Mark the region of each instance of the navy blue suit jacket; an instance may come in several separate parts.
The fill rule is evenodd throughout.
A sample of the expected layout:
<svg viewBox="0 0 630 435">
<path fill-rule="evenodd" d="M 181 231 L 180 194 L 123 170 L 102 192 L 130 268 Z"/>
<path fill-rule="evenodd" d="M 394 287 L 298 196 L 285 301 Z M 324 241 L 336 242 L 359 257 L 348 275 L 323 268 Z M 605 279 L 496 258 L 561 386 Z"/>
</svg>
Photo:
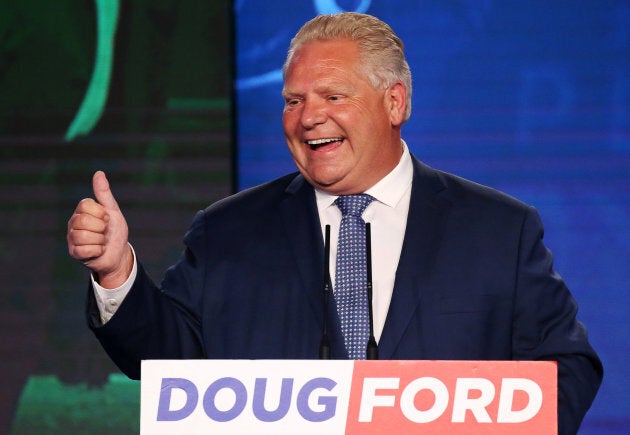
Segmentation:
<svg viewBox="0 0 630 435">
<path fill-rule="evenodd" d="M 494 190 L 433 169 L 414 159 L 414 174 L 408 221 L 391 303 L 379 345 L 380 359 L 545 360 L 558 360 L 560 433 L 575 433 L 601 382 L 602 365 L 588 342 L 585 327 L 576 320 L 577 306 L 559 275 L 553 270 L 551 253 L 542 244 L 543 229 L 535 209 Z M 112 319 L 101 327 L 92 295 L 88 303 L 89 323 L 110 356 L 129 377 L 139 378 L 141 359 L 180 358 L 317 359 L 324 315 L 322 290 L 323 244 L 313 188 L 298 174 L 292 174 L 225 199 L 198 213 L 185 237 L 186 248 L 180 261 L 168 270 L 159 290 L 140 267 L 134 286 Z M 337 328 L 333 328 L 333 350 L 337 357 L 344 357 Z"/>
</svg>

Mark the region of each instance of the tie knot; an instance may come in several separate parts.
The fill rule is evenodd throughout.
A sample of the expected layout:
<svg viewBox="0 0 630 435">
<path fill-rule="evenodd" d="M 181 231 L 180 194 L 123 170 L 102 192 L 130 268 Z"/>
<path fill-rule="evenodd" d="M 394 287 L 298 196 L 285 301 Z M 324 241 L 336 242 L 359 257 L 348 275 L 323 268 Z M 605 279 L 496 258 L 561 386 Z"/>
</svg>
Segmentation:
<svg viewBox="0 0 630 435">
<path fill-rule="evenodd" d="M 336 199 L 335 203 L 342 213 L 342 217 L 349 216 L 356 216 L 360 217 L 363 213 L 367 207 L 374 199 L 373 197 L 367 194 L 358 194 L 356 195 L 349 195 L 341 196 Z"/>
</svg>

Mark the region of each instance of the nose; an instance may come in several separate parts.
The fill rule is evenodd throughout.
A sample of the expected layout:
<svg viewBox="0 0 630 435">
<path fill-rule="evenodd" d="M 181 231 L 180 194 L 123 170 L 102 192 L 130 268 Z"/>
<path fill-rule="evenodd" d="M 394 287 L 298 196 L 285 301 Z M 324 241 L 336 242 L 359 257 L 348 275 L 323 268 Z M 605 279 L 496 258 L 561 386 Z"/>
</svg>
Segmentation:
<svg viewBox="0 0 630 435">
<path fill-rule="evenodd" d="M 301 122 L 304 128 L 311 129 L 326 122 L 327 118 L 327 115 L 323 106 L 323 105 L 313 101 L 305 101 L 303 107 L 301 115 Z"/>
</svg>

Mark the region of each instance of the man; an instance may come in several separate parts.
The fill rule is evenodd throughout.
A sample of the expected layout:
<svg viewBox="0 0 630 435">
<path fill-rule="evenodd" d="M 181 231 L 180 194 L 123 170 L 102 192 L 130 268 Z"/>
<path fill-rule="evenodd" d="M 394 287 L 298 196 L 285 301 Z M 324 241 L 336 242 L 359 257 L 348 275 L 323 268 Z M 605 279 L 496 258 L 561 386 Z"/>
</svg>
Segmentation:
<svg viewBox="0 0 630 435">
<path fill-rule="evenodd" d="M 542 226 L 535 209 L 496 191 L 428 167 L 410 155 L 400 130 L 410 113 L 411 77 L 400 40 L 386 24 L 368 15 L 349 13 L 317 17 L 306 24 L 292 41 L 284 68 L 284 132 L 298 172 L 227 198 L 198 213 L 185 239 L 186 249 L 180 261 L 168 270 L 159 289 L 150 281 L 128 243 L 128 228 L 102 171 L 95 174 L 93 183 L 96 200 L 81 200 L 69 222 L 68 241 L 70 255 L 92 269 L 94 281 L 88 300 L 89 324 L 109 354 L 126 374 L 137 379 L 142 358 L 317 358 L 323 326 L 330 328 L 333 358 L 353 357 L 354 329 L 360 306 L 343 308 L 343 268 L 330 267 L 334 298 L 331 310 L 324 310 L 321 274 L 324 266 L 324 226 L 331 225 L 330 263 L 345 255 L 342 204 L 345 198 L 369 198 L 360 218 L 371 223 L 374 285 L 374 330 L 381 359 L 558 360 L 560 433 L 575 433 L 601 382 L 602 366 L 588 342 L 585 327 L 576 320 L 577 305 L 559 276 L 553 271 L 551 255 L 542 243 Z"/>
</svg>

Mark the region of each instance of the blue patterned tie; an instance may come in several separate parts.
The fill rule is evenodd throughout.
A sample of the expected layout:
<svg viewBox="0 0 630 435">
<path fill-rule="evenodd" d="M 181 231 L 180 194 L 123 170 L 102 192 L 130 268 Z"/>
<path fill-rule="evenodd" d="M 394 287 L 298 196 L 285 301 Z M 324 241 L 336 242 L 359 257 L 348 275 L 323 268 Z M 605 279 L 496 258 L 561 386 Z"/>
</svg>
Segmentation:
<svg viewBox="0 0 630 435">
<path fill-rule="evenodd" d="M 365 223 L 361 216 L 364 211 L 374 198 L 366 194 L 340 196 L 335 202 L 342 214 L 342 218 L 339 231 L 334 294 L 346 348 L 350 359 L 366 359 L 366 349 L 370 330 L 367 291 L 366 234 Z"/>
</svg>

